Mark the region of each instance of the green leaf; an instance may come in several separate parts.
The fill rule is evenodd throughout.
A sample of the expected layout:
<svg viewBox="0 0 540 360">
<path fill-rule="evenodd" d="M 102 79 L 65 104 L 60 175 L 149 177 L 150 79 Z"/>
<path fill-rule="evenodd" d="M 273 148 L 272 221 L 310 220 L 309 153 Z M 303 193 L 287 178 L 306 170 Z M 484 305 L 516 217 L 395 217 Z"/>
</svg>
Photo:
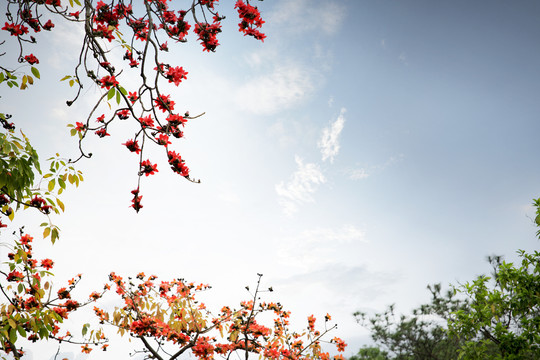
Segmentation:
<svg viewBox="0 0 540 360">
<path fill-rule="evenodd" d="M 59 229 L 56 228 L 52 229 L 51 236 L 51 240 L 53 244 L 54 244 L 57 239 L 59 238 L 58 230 Z"/>
<path fill-rule="evenodd" d="M 54 189 L 55 185 L 55 179 L 53 179 L 49 181 L 48 186 L 48 191 L 52 191 Z"/>
<path fill-rule="evenodd" d="M 34 76 L 39 79 L 40 79 L 40 74 L 37 68 L 33 67 L 31 67 L 31 71 Z"/>
<path fill-rule="evenodd" d="M 66 187 L 66 185 L 63 179 L 62 178 L 58 178 L 58 183 L 61 188 L 65 189 Z"/>
<path fill-rule="evenodd" d="M 4 81 L 5 77 L 4 78 L 4 73 L 2 73 L 4 72 L 0 73 L 0 83 Z"/>
<path fill-rule="evenodd" d="M 63 77 L 60 81 L 64 81 L 71 78 L 71 76 L 69 75 L 67 75 Z"/>
<path fill-rule="evenodd" d="M 109 100 L 113 98 L 115 94 L 116 90 L 115 88 L 111 88 L 108 93 L 107 98 Z"/>
<path fill-rule="evenodd" d="M 90 325 L 91 324 L 87 323 L 83 325 L 82 332 L 82 336 L 85 336 L 87 334 L 88 330 L 88 329 Z"/>
<path fill-rule="evenodd" d="M 18 325 L 17 330 L 22 337 L 26 337 L 26 335 L 27 337 L 26 332 L 22 326 L 19 326 Z"/>
<path fill-rule="evenodd" d="M 127 92 L 126 89 L 120 86 L 119 85 L 119 89 L 122 94 L 127 96 Z"/>
<path fill-rule="evenodd" d="M 15 330 L 14 328 L 9 331 L 9 336 L 10 342 L 14 344 L 14 342 L 15 344 L 17 339 L 17 335 L 16 328 Z"/>
<path fill-rule="evenodd" d="M 121 94 L 118 90 L 116 93 L 116 101 L 119 106 L 121 102 Z"/>
</svg>

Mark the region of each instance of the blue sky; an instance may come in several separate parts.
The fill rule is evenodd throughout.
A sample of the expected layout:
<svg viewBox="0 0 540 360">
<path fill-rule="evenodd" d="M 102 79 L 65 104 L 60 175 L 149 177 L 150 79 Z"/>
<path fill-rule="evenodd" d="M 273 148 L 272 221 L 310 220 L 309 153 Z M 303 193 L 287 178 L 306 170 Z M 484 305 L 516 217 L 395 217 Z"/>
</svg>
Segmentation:
<svg viewBox="0 0 540 360">
<path fill-rule="evenodd" d="M 143 210 L 137 215 L 128 208 L 136 181 L 137 159 L 120 145 L 132 136 L 133 129 L 118 123 L 110 128 L 111 137 L 90 139 L 85 146 L 94 156 L 78 165 L 85 175 L 85 184 L 65 196 L 67 212 L 55 220 L 62 229 L 62 240 L 52 248 L 44 243 L 41 250 L 56 258 L 59 280 L 83 272 L 87 286 L 101 286 L 110 270 L 127 276 L 142 271 L 159 275 L 163 279 L 177 276 L 214 285 L 207 302 L 218 306 L 245 298 L 244 286 L 256 282 L 256 272 L 264 273 L 264 282 L 274 287 L 273 296 L 291 310 L 300 327 L 310 313 L 321 319 L 328 311 L 340 325 L 335 334 L 349 342 L 349 356 L 370 338 L 351 316 L 355 310 L 380 311 L 393 302 L 403 313 L 428 300 L 427 283 L 461 283 L 489 270 L 484 256 L 495 253 L 514 260 L 516 249 L 539 249 L 534 235 L 532 198 L 539 196 L 540 171 L 537 165 L 540 97 L 540 4 L 533 1 L 451 1 L 337 1 L 279 0 L 257 3 L 267 23 L 262 27 L 268 37 L 263 44 L 237 34 L 235 16 L 223 1 L 220 12 L 229 15 L 216 54 L 203 53 L 194 39 L 171 50 L 170 57 L 189 72 L 187 81 L 172 90 L 177 104 L 194 114 L 206 112 L 204 117 L 190 122 L 176 148 L 188 162 L 192 175 L 203 180 L 199 185 L 189 183 L 168 171 L 164 158 L 158 163 L 159 175 L 143 179 Z M 43 40 L 34 53 L 41 56 L 42 80 L 25 93 L 3 92 L 2 107 L 33 141 L 44 158 L 58 151 L 66 157 L 76 157 L 75 139 L 69 138 L 66 124 L 84 119 L 100 89 L 90 88 L 71 109 L 64 105 L 73 93 L 57 80 L 70 71 L 77 56 L 77 31 L 58 26 L 55 39 Z"/>
</svg>

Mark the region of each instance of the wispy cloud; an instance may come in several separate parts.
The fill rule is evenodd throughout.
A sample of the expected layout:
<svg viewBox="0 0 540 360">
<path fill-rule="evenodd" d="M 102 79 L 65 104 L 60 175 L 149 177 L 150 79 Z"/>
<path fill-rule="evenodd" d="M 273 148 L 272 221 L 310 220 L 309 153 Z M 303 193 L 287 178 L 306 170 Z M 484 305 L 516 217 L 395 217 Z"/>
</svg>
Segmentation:
<svg viewBox="0 0 540 360">
<path fill-rule="evenodd" d="M 297 211 L 300 204 L 314 202 L 312 195 L 316 190 L 320 184 L 325 183 L 326 179 L 321 170 L 318 164 L 312 163 L 304 163 L 300 157 L 296 155 L 295 159 L 298 169 L 292 174 L 291 178 L 287 183 L 283 182 L 279 183 L 274 187 L 279 198 L 279 202 L 282 206 L 285 213 L 290 216 Z"/>
<path fill-rule="evenodd" d="M 318 145 L 321 150 L 322 160 L 326 161 L 328 158 L 332 164 L 334 158 L 339 152 L 340 147 L 339 140 L 339 136 L 342 131 L 344 127 L 345 121 L 344 115 L 347 109 L 342 108 L 338 117 L 329 127 L 323 129 L 323 133 Z"/>
<path fill-rule="evenodd" d="M 345 170 L 345 172 L 349 178 L 349 179 L 354 180 L 361 180 L 367 178 L 373 174 L 377 172 L 383 171 L 383 170 L 397 162 L 401 161 L 405 158 L 404 154 L 398 154 L 400 155 L 390 157 L 388 160 L 381 164 L 373 166 L 365 167 L 361 167 L 349 169 Z"/>
<path fill-rule="evenodd" d="M 367 242 L 365 231 L 353 225 L 344 225 L 340 227 L 319 227 L 312 229 L 306 230 L 298 234 L 281 238 L 280 253 L 279 253 L 281 261 L 285 264 L 292 264 L 303 271 L 310 269 L 319 268 L 326 264 L 346 262 L 351 261 L 350 254 L 359 252 L 359 246 Z"/>
<path fill-rule="evenodd" d="M 285 25 L 289 33 L 294 34 L 298 34 L 314 30 L 321 31 L 326 34 L 332 34 L 338 31 L 339 27 L 343 24 L 343 19 L 346 14 L 344 6 L 337 2 L 325 1 L 317 4 L 312 0 L 303 0 L 291 1 L 287 0 L 281 2 L 275 13 L 271 14 L 269 24 L 273 24 L 281 26 Z"/>
<path fill-rule="evenodd" d="M 406 53 L 402 52 L 398 57 L 398 60 L 404 64 L 404 65 L 408 65 L 408 57 Z"/>
<path fill-rule="evenodd" d="M 295 63 L 277 67 L 269 74 L 255 78 L 238 88 L 236 97 L 239 107 L 256 114 L 270 114 L 281 111 L 294 105 L 309 95 L 315 87 L 310 72 Z"/>
<path fill-rule="evenodd" d="M 371 175 L 370 174 L 366 169 L 362 168 L 357 168 L 359 169 L 352 169 L 348 171 L 349 178 L 353 180 L 361 180 L 369 177 Z"/>
</svg>

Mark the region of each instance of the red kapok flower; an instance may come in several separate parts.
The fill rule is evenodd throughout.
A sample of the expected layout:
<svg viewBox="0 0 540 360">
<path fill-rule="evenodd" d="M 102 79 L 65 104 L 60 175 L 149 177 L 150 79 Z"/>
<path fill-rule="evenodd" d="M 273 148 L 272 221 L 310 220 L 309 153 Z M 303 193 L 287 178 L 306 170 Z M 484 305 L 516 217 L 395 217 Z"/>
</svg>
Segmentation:
<svg viewBox="0 0 540 360">
<path fill-rule="evenodd" d="M 104 76 L 101 80 L 100 78 L 101 86 L 102 88 L 106 88 L 108 90 L 112 87 L 117 85 L 120 84 L 116 80 L 114 76 L 112 76 L 106 75 L 108 76 Z"/>
<path fill-rule="evenodd" d="M 32 54 L 28 55 L 27 55 L 23 58 L 31 65 L 40 63 L 39 62 L 39 61 L 37 57 L 36 57 Z"/>
<path fill-rule="evenodd" d="M 170 100 L 170 95 L 160 95 L 159 97 L 154 100 L 157 107 L 164 112 L 174 110 L 175 101 Z"/>
<path fill-rule="evenodd" d="M 186 76 L 188 73 L 181 67 L 169 67 L 168 71 L 163 75 L 168 79 L 170 83 L 174 83 L 177 87 L 179 84 L 182 80 L 187 78 Z"/>
<path fill-rule="evenodd" d="M 75 131 L 76 129 L 79 133 L 85 130 L 86 129 L 86 125 L 81 122 L 76 122 L 75 126 L 76 124 Z"/>
<path fill-rule="evenodd" d="M 43 25 L 43 29 L 48 30 L 46 31 L 50 31 L 55 25 L 51 22 L 53 21 L 49 20 Z"/>
<path fill-rule="evenodd" d="M 129 109 L 122 109 L 124 110 L 120 110 L 117 112 L 117 116 L 122 120 L 128 119 L 129 117 L 130 112 Z"/>
<path fill-rule="evenodd" d="M 166 146 L 172 143 L 169 141 L 169 137 L 165 134 L 159 134 L 158 138 L 156 139 L 159 145 L 163 145 Z"/>
<path fill-rule="evenodd" d="M 133 140 L 129 139 L 131 140 L 126 141 L 126 143 L 121 144 L 124 145 L 132 152 L 136 152 L 136 154 L 139 154 L 141 150 L 138 144 L 137 140 Z"/>
<path fill-rule="evenodd" d="M 24 277 L 25 276 L 21 273 L 15 270 L 13 270 L 13 271 L 9 273 L 6 279 L 8 280 L 6 281 L 21 281 Z"/>
<path fill-rule="evenodd" d="M 95 132 L 97 136 L 98 135 L 101 139 L 102 138 L 106 136 L 110 136 L 109 132 L 108 134 L 105 128 L 102 128 L 100 129 Z"/>
<path fill-rule="evenodd" d="M 147 176 L 152 175 L 156 172 L 158 172 L 156 164 L 152 164 L 149 160 L 145 160 L 140 163 L 141 168 L 140 172 L 141 174 L 145 174 Z"/>
<path fill-rule="evenodd" d="M 184 125 L 187 121 L 186 119 L 181 116 L 177 114 L 170 114 L 166 119 L 171 126 L 177 126 L 181 124 Z"/>
<path fill-rule="evenodd" d="M 137 195 L 139 194 L 139 188 L 136 189 L 130 192 L 134 195 L 134 199 L 133 197 L 132 202 L 131 208 L 132 207 L 136 210 L 137 214 L 142 207 L 143 207 L 141 204 L 142 194 L 141 196 Z"/>
<path fill-rule="evenodd" d="M 138 94 L 135 92 L 129 92 L 129 94 L 128 98 L 130 101 L 130 102 L 134 103 L 136 102 L 138 98 Z"/>
<path fill-rule="evenodd" d="M 88 346 L 88 344 L 86 344 L 80 347 L 83 349 L 81 351 L 84 353 L 89 354 L 93 349 Z"/>
<path fill-rule="evenodd" d="M 59 299 L 70 299 L 71 297 L 70 293 L 65 287 L 60 289 L 59 289 L 57 293 Z"/>
<path fill-rule="evenodd" d="M 22 245 L 27 245 L 32 242 L 33 239 L 34 238 L 27 234 L 25 234 L 21 237 L 20 241 Z"/>
<path fill-rule="evenodd" d="M 151 116 L 152 115 L 147 115 L 149 116 L 139 118 L 140 123 L 143 128 L 149 127 L 153 127 L 154 126 L 154 122 Z"/>
<path fill-rule="evenodd" d="M 173 151 L 169 151 L 168 154 L 168 161 L 173 171 L 185 177 L 189 176 L 189 168 L 187 167 L 179 154 Z"/>
<path fill-rule="evenodd" d="M 53 268 L 54 262 L 50 259 L 45 259 L 41 261 L 41 266 L 46 269 L 49 270 Z"/>
</svg>

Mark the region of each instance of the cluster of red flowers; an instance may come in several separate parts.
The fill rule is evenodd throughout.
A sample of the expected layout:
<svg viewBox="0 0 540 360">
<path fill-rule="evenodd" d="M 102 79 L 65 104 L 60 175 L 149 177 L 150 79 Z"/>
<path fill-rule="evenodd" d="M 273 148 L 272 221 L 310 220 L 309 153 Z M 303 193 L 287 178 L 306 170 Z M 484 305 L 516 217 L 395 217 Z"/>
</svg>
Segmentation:
<svg viewBox="0 0 540 360">
<path fill-rule="evenodd" d="M 179 84 L 182 80 L 187 78 L 186 76 L 188 73 L 181 67 L 169 67 L 167 72 L 163 75 L 168 79 L 170 83 L 174 83 L 177 87 Z"/>
<path fill-rule="evenodd" d="M 28 34 L 29 31 L 28 27 L 25 26 L 21 24 L 16 25 L 18 24 L 10 23 L 6 22 L 4 27 L 1 29 L 7 31 L 13 36 L 19 36 L 24 34 Z"/>
<path fill-rule="evenodd" d="M 46 205 L 46 201 L 43 198 L 36 196 L 30 200 L 30 206 L 32 206 L 38 209 L 42 212 L 46 214 L 49 214 L 52 209 L 52 206 L 48 205 Z"/>
<path fill-rule="evenodd" d="M 141 204 L 142 195 L 139 195 L 139 188 L 138 188 L 130 192 L 134 195 L 133 196 L 131 208 L 132 206 L 135 210 L 137 213 L 143 207 Z"/>
<path fill-rule="evenodd" d="M 80 279 L 80 275 L 69 282 L 69 286 L 58 290 L 56 299 L 50 296 L 49 283 L 42 281 L 42 277 L 50 276 L 49 271 L 54 267 L 54 262 L 50 259 L 35 260 L 32 250 L 33 237 L 28 234 L 22 234 L 16 242 L 12 252 L 6 254 L 9 260 L 8 264 L 11 270 L 8 274 L 3 273 L 7 282 L 17 282 L 17 286 L 4 288 L 3 295 L 7 297 L 11 305 L 3 314 L 4 320 L 0 321 L 2 326 L 8 326 L 23 330 L 18 330 L 18 334 L 27 339 L 34 342 L 45 337 L 56 337 L 60 329 L 58 325 L 63 319 L 67 319 L 69 314 L 84 305 L 100 298 L 103 294 L 93 293 L 87 303 L 83 304 L 71 299 L 71 293 Z M 0 344 L 0 348 L 6 351 L 6 344 Z M 10 351 L 21 352 L 17 349 L 9 347 Z M 15 344 L 12 338 L 10 334 L 10 341 Z M 11 294 L 7 293 L 11 290 Z"/>
<path fill-rule="evenodd" d="M 173 151 L 168 151 L 168 161 L 170 165 L 172 170 L 176 173 L 180 174 L 180 175 L 185 177 L 189 176 L 189 168 L 186 166 L 184 161 L 179 154 Z"/>
<path fill-rule="evenodd" d="M 221 24 L 218 20 L 211 24 L 207 23 L 196 23 L 194 31 L 198 36 L 198 38 L 201 42 L 204 51 L 214 52 L 217 47 L 219 43 L 217 39 L 217 35 L 221 32 Z"/>
<path fill-rule="evenodd" d="M 245 36 L 252 36 L 259 40 L 264 41 L 265 35 L 258 30 L 263 26 L 264 22 L 258 9 L 248 3 L 244 3 L 242 0 L 238 0 L 235 5 L 235 8 L 237 8 L 241 21 L 239 24 L 239 30 L 244 33 Z"/>
<path fill-rule="evenodd" d="M 46 11 L 60 15 L 74 22 L 90 22 L 85 28 L 86 34 L 81 55 L 83 65 L 76 69 L 76 76 L 68 77 L 70 86 L 79 85 L 79 91 L 82 87 L 83 73 L 78 72 L 85 68 L 85 74 L 109 95 L 100 98 L 124 103 L 106 122 L 104 114 L 97 118 L 98 126 L 78 121 L 72 126 L 71 135 L 79 135 L 79 141 L 83 140 L 89 131 L 101 138 L 109 137 L 108 124 L 116 119 L 125 120 L 132 118 L 139 123 L 140 129 L 133 138 L 123 143 L 130 151 L 140 154 L 144 151 L 143 137 L 165 147 L 170 167 L 175 172 L 189 179 L 189 170 L 179 155 L 169 150 L 172 138 L 182 138 L 184 134 L 181 128 L 190 117 L 187 112 L 185 116 L 174 113 L 176 104 L 170 95 L 162 93 L 159 88 L 158 78 L 162 77 L 176 86 L 187 79 L 188 72 L 182 67 L 159 62 L 159 51 L 168 51 L 170 42 L 185 42 L 190 30 L 195 34 L 203 47 L 203 51 L 215 51 L 219 44 L 218 36 L 222 29 L 221 21 L 225 18 L 216 11 L 218 0 L 197 0 L 188 10 L 172 9 L 173 2 L 166 0 L 147 0 L 144 7 L 134 8 L 130 2 L 122 1 L 98 0 L 96 5 L 86 4 L 93 15 L 89 20 L 80 14 L 82 10 L 62 8 L 60 0 L 33 0 L 29 2 L 20 0 L 18 14 L 1 28 L 18 38 L 22 53 L 23 44 L 35 42 L 34 38 L 27 39 L 30 28 L 37 32 L 43 29 L 51 30 L 55 25 L 49 20 L 42 24 Z M 235 2 L 241 19 L 240 31 L 246 35 L 251 35 L 260 40 L 265 37 L 256 30 L 264 23 L 257 8 L 249 5 L 249 0 Z M 125 68 L 140 67 L 140 63 L 149 67 L 140 71 L 142 83 L 136 91 L 128 92 L 121 85 L 121 74 L 125 76 Z M 124 67 L 112 61 L 115 57 L 99 45 L 99 41 L 110 42 L 117 39 L 123 49 Z M 157 167 L 146 160 L 140 162 L 139 176 L 157 173 Z M 39 60 L 33 53 L 22 57 L 25 62 L 31 65 L 39 64 Z M 131 206 L 138 210 L 142 207 L 140 200 L 141 196 L 137 192 Z M 152 63 L 155 68 L 154 79 L 150 79 L 148 71 Z M 165 121 L 161 120 L 155 109 L 164 113 Z M 192 16 L 193 23 L 188 23 L 188 15 Z M 143 42 L 142 47 L 135 39 Z M 101 70 L 106 72 L 97 76 Z"/>
</svg>

